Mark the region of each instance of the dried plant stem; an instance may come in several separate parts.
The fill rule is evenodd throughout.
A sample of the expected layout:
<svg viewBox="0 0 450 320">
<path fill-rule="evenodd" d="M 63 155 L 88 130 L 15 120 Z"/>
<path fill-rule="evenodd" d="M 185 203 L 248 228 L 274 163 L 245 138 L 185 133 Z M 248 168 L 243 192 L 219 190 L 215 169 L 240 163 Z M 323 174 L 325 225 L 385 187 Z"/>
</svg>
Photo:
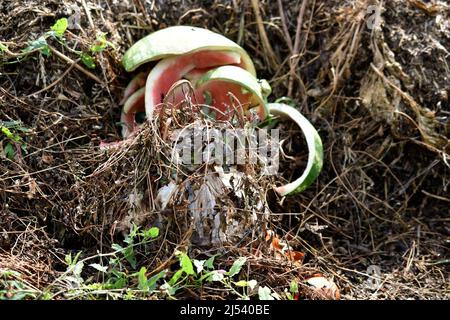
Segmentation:
<svg viewBox="0 0 450 320">
<path fill-rule="evenodd" d="M 301 29 L 306 8 L 307 4 L 308 4 L 308 0 L 303 0 L 302 5 L 300 9 L 297 21 L 297 26 L 295 40 L 292 55 L 290 61 L 290 75 L 288 87 L 288 96 L 292 95 L 294 79 L 296 75 L 295 76 L 296 71 L 295 70 L 298 64 L 299 59 L 298 58 L 300 43 Z"/>
<path fill-rule="evenodd" d="M 267 62 L 271 68 L 271 69 L 276 70 L 278 65 L 278 61 L 276 56 L 271 46 L 266 32 L 264 26 L 261 14 L 259 7 L 259 1 L 257 0 L 251 0 L 252 5 L 256 18 L 258 29 L 261 39 L 264 51 L 264 54 Z"/>
<path fill-rule="evenodd" d="M 74 67 L 85 74 L 87 76 L 99 83 L 99 84 L 104 85 L 104 83 L 96 76 L 79 65 L 73 60 L 60 52 L 51 46 L 49 46 L 50 50 L 57 56 L 63 60 L 70 64 L 74 64 Z"/>
<path fill-rule="evenodd" d="M 281 20 L 283 31 L 285 35 L 287 44 L 291 53 L 292 55 L 293 53 L 293 46 L 291 36 L 290 36 L 286 21 L 286 19 L 282 3 L 282 0 L 277 0 L 278 4 L 279 12 Z"/>
<path fill-rule="evenodd" d="M 59 78 L 49 85 L 40 90 L 29 95 L 30 96 L 36 95 L 41 93 L 50 89 L 56 85 L 72 70 L 77 64 L 80 60 L 81 59 L 78 59 L 72 63 L 69 67 Z"/>
</svg>

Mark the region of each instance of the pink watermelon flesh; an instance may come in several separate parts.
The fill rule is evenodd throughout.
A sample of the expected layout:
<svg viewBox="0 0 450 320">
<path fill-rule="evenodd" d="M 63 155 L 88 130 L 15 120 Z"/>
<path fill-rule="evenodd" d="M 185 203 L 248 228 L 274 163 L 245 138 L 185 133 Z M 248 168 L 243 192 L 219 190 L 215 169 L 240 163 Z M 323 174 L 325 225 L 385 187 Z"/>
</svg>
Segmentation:
<svg viewBox="0 0 450 320">
<path fill-rule="evenodd" d="M 142 72 L 141 72 L 133 78 L 127 86 L 124 92 L 123 97 L 119 104 L 121 105 L 125 104 L 129 97 L 134 93 L 141 88 L 145 86 L 145 84 L 148 73 Z"/>
<path fill-rule="evenodd" d="M 184 78 L 192 82 L 194 82 L 197 80 L 207 72 L 212 70 L 213 69 L 217 68 L 217 66 L 213 66 L 215 67 L 203 68 L 196 68 L 190 71 L 184 75 Z M 235 64 L 231 64 L 231 65 L 240 67 L 240 66 Z"/>
<path fill-rule="evenodd" d="M 154 109 L 158 110 L 168 92 L 174 83 L 183 78 L 194 81 L 210 70 L 223 65 L 236 65 L 242 67 L 239 54 L 232 52 L 202 51 L 187 55 L 168 58 L 160 61 L 148 75 L 146 88 L 138 88 L 144 85 L 142 79 L 144 74 L 139 74 L 125 90 L 124 100 L 126 100 L 121 118 L 123 125 L 122 133 L 125 138 L 138 128 L 138 124 L 135 118 L 137 113 L 144 112 L 152 114 Z M 249 93 L 243 93 L 240 85 L 224 81 L 216 80 L 207 83 L 195 91 L 194 102 L 200 104 L 210 104 L 215 112 L 215 119 L 220 120 L 229 120 L 236 112 L 240 112 L 239 103 L 246 110 L 258 104 L 258 101 L 252 101 L 255 97 Z M 180 102 L 184 99 L 183 90 L 177 89 L 168 100 L 174 106 L 181 106 Z M 204 100 L 207 96 L 211 97 L 211 101 Z M 239 102 L 230 97 L 230 92 Z M 232 106 L 232 105 L 236 106 L 236 111 Z"/>
<path fill-rule="evenodd" d="M 186 55 L 173 57 L 162 60 L 155 66 L 149 74 L 146 85 L 146 94 L 145 103 L 147 116 L 151 116 L 153 112 L 164 99 L 172 85 L 194 69 L 208 69 L 220 66 L 236 64 L 240 66 L 241 62 L 240 55 L 234 52 L 201 51 Z"/>
<path fill-rule="evenodd" d="M 260 102 L 250 93 L 243 93 L 243 88 L 238 84 L 219 80 L 215 80 L 206 83 L 201 87 L 196 90 L 195 94 L 198 104 L 207 104 L 213 106 L 212 111 L 218 110 L 215 113 L 215 119 L 223 121 L 229 120 L 237 113 L 245 113 L 245 111 L 260 104 Z M 206 101 L 210 99 L 212 101 Z"/>
<path fill-rule="evenodd" d="M 145 111 L 145 87 L 142 87 L 131 95 L 126 101 L 121 115 L 122 129 L 122 134 L 125 138 L 130 134 L 137 129 L 138 125 L 136 121 L 135 117 L 137 113 Z"/>
<path fill-rule="evenodd" d="M 235 113 L 238 113 L 259 105 L 259 101 L 255 99 L 251 93 L 243 93 L 240 85 L 224 81 L 216 80 L 207 83 L 195 91 L 193 99 L 195 103 L 202 104 L 207 104 L 212 106 L 211 110 L 215 115 L 215 119 L 221 121 L 230 120 Z M 121 121 L 124 123 L 122 133 L 125 138 L 138 128 L 139 124 L 135 121 L 136 114 L 145 111 L 144 101 L 145 97 L 145 88 L 141 88 L 128 99 L 125 105 L 124 110 Z M 176 107 L 180 106 L 185 97 L 183 91 L 180 87 L 173 91 L 173 96 L 167 98 L 169 103 Z M 265 115 L 259 115 L 262 120 Z M 243 110 L 240 110 L 241 105 Z"/>
</svg>

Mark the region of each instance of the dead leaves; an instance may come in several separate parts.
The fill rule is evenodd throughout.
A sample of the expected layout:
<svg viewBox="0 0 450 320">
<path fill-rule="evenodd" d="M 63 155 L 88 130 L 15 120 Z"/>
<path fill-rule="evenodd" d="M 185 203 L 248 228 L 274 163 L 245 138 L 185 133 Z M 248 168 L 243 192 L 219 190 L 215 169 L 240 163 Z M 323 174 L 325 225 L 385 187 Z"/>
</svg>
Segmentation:
<svg viewBox="0 0 450 320">
<path fill-rule="evenodd" d="M 275 258 L 280 260 L 285 259 L 291 262 L 297 266 L 301 266 L 304 258 L 304 253 L 298 251 L 294 251 L 288 244 L 288 243 L 281 240 L 278 237 L 272 230 L 267 230 L 265 239 L 268 244 L 269 242 L 269 252 L 273 253 Z"/>
<path fill-rule="evenodd" d="M 333 281 L 326 278 L 319 274 L 316 274 L 306 280 L 305 283 L 309 286 L 312 291 L 313 295 L 319 298 L 323 298 L 331 300 L 340 300 L 340 292 L 337 286 Z"/>
<path fill-rule="evenodd" d="M 422 1 L 418 0 L 409 0 L 410 3 L 417 8 L 429 15 L 434 15 L 440 12 L 443 9 L 442 5 L 430 3 L 432 4 L 427 4 Z"/>
<path fill-rule="evenodd" d="M 281 240 L 276 233 L 271 230 L 267 230 L 265 240 L 269 247 L 269 251 L 274 255 L 275 259 L 282 260 L 287 260 L 292 263 L 297 267 L 301 266 L 305 257 L 304 253 L 292 249 L 286 241 Z M 308 288 L 308 294 L 314 298 L 333 300 L 340 300 L 340 291 L 337 286 L 333 281 L 326 278 L 320 274 L 315 274 L 312 276 L 306 278 L 303 282 L 306 288 Z M 294 300 L 298 300 L 300 295 L 297 292 L 294 296 Z"/>
</svg>

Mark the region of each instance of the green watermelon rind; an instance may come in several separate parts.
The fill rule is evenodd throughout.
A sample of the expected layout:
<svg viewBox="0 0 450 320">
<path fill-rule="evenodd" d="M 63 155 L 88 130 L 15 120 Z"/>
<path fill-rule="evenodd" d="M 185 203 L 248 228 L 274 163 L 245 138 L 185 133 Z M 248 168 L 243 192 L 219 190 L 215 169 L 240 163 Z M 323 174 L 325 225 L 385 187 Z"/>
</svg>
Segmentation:
<svg viewBox="0 0 450 320">
<path fill-rule="evenodd" d="M 249 72 L 239 67 L 233 66 L 222 66 L 215 69 L 211 70 L 207 72 L 195 82 L 195 88 L 199 88 L 211 81 L 221 81 L 233 83 L 238 85 L 247 90 L 256 96 L 260 101 L 260 106 L 263 110 L 262 114 L 264 117 L 263 121 L 267 117 L 269 113 L 266 106 L 266 96 L 263 90 L 267 90 L 267 82 L 265 83 L 266 89 L 262 88 L 261 82 L 254 76 Z"/>
<path fill-rule="evenodd" d="M 282 103 L 269 103 L 266 105 L 271 116 L 278 116 L 282 118 L 287 118 L 295 122 L 301 129 L 305 137 L 309 152 L 307 165 L 302 175 L 297 179 L 285 185 L 276 188 L 277 193 L 282 196 L 291 195 L 302 192 L 310 186 L 318 177 L 323 167 L 323 147 L 321 138 L 317 131 L 311 123 L 295 108 Z"/>
<path fill-rule="evenodd" d="M 131 72 L 147 62 L 160 60 L 167 57 L 192 53 L 204 50 L 215 51 L 233 51 L 239 53 L 247 69 L 252 75 L 256 76 L 256 71 L 253 63 L 247 52 L 237 44 L 224 36 L 206 29 L 189 26 L 173 26 L 152 33 L 136 42 L 133 46 L 128 49 L 123 56 L 122 63 L 127 72 Z"/>
</svg>

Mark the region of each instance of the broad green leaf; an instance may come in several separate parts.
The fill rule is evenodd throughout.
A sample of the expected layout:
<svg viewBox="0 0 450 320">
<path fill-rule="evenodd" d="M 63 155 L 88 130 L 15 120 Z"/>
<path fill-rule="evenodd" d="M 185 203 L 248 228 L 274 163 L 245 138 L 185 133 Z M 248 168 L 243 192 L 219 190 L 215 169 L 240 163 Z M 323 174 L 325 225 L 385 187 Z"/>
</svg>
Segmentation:
<svg viewBox="0 0 450 320">
<path fill-rule="evenodd" d="M 115 280 L 111 283 L 111 289 L 120 289 L 124 288 L 127 284 L 127 279 L 124 277 L 120 277 L 120 278 L 113 279 Z"/>
<path fill-rule="evenodd" d="M 152 227 L 144 232 L 144 237 L 153 239 L 158 237 L 159 235 L 159 228 L 155 227 Z"/>
<path fill-rule="evenodd" d="M 68 19 L 64 17 L 56 21 L 56 22 L 51 28 L 52 31 L 54 31 L 55 36 L 59 38 L 62 38 L 68 26 Z"/>
<path fill-rule="evenodd" d="M 214 266 L 213 266 L 216 255 L 214 255 L 212 256 L 205 261 L 204 266 L 208 269 L 214 269 Z"/>
<path fill-rule="evenodd" d="M 180 262 L 181 270 L 187 274 L 188 275 L 195 275 L 195 273 L 192 262 L 188 255 L 180 252 L 179 254 L 179 258 Z"/>
<path fill-rule="evenodd" d="M 37 50 L 47 57 L 50 56 L 50 50 L 46 39 L 42 36 L 38 38 L 38 39 L 31 42 L 28 47 L 27 46 L 24 50 L 25 53 L 32 51 Z"/>
<path fill-rule="evenodd" d="M 108 267 L 107 266 L 103 266 L 99 264 L 95 263 L 94 264 L 90 264 L 89 266 L 99 271 L 104 273 L 107 272 Z"/>
<path fill-rule="evenodd" d="M 177 271 L 172 277 L 169 282 L 169 285 L 173 286 L 174 285 L 175 285 L 178 280 L 182 275 L 183 273 L 183 269 L 182 271 L 181 269 Z"/>
<path fill-rule="evenodd" d="M 156 289 L 157 281 L 158 281 L 166 276 L 167 271 L 164 270 L 162 271 L 150 278 L 147 282 L 147 283 L 149 290 L 153 290 Z"/>
<path fill-rule="evenodd" d="M 238 274 L 240 271 L 243 265 L 246 263 L 247 259 L 245 257 L 241 257 L 235 261 L 230 269 L 227 274 L 229 277 L 233 277 L 233 276 Z"/>
</svg>

